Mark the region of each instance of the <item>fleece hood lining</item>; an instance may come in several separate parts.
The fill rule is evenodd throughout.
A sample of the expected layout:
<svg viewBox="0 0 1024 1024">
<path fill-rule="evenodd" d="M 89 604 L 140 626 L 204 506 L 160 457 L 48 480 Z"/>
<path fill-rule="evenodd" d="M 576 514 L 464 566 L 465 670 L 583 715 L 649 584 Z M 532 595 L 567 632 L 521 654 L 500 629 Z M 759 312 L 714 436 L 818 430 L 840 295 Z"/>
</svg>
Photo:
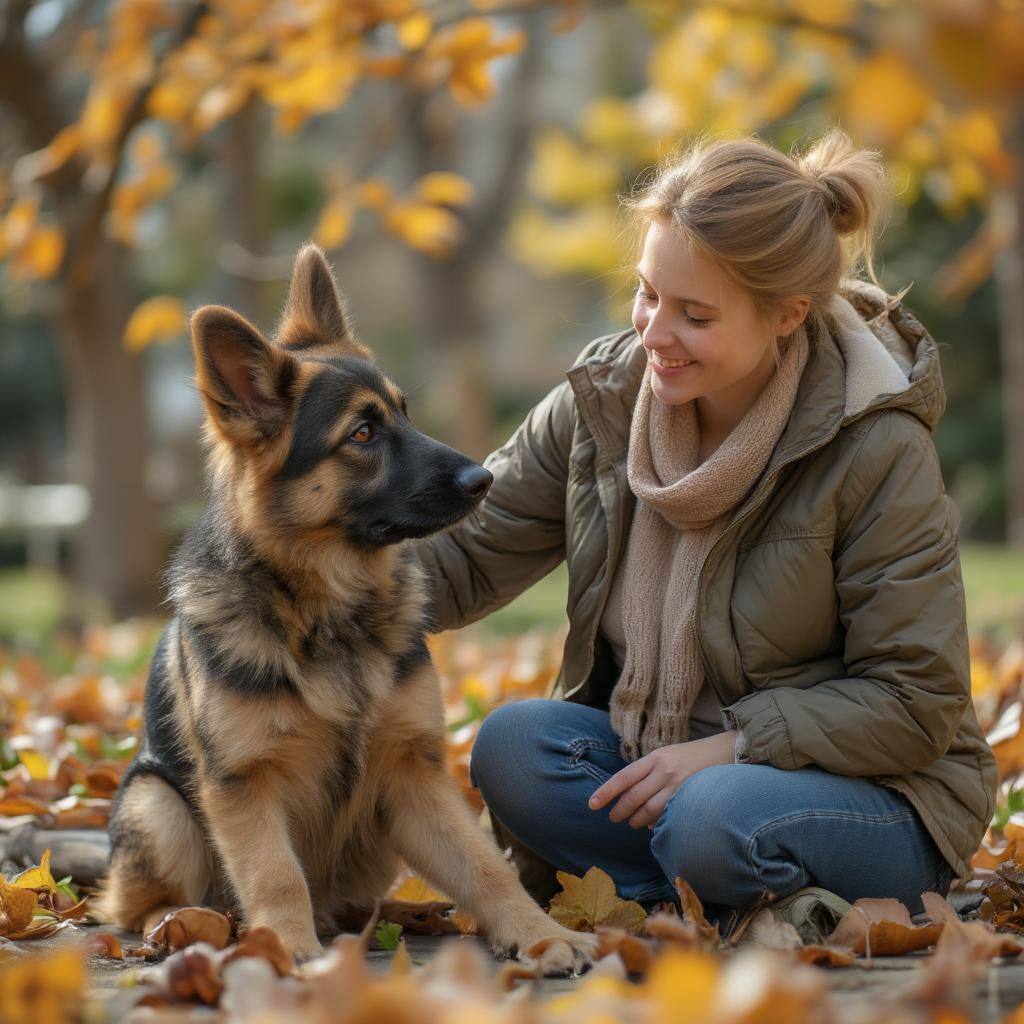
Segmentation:
<svg viewBox="0 0 1024 1024">
<path fill-rule="evenodd" d="M 846 363 L 844 418 L 851 418 L 860 414 L 880 397 L 899 394 L 911 387 L 910 373 L 914 363 L 914 351 L 888 318 L 888 299 L 883 291 L 869 282 L 849 282 L 859 299 L 881 311 L 873 318 L 867 321 L 841 293 L 834 296 L 825 308 L 837 327 L 832 333 Z"/>
</svg>

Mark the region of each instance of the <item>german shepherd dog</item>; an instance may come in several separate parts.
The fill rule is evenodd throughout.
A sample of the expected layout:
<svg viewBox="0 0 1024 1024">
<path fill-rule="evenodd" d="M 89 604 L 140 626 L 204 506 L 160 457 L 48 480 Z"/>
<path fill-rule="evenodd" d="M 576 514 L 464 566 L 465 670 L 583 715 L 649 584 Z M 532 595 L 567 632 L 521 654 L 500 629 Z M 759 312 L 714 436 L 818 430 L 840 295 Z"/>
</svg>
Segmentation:
<svg viewBox="0 0 1024 1024">
<path fill-rule="evenodd" d="M 393 884 L 402 860 L 469 912 L 497 954 L 524 954 L 545 939 L 537 958 L 546 973 L 578 971 L 591 962 L 595 939 L 559 926 L 532 901 L 493 841 L 478 825 L 445 767 L 443 704 L 425 639 L 425 579 L 410 541 L 449 527 L 479 504 L 492 481 L 489 471 L 411 426 L 402 392 L 371 361 L 371 352 L 350 333 L 344 305 L 321 250 L 309 244 L 296 257 L 286 307 L 272 343 L 232 309 L 208 305 L 193 314 L 191 329 L 209 453 L 210 504 L 185 537 L 167 573 L 174 614 L 155 651 L 145 697 L 143 741 L 118 790 L 110 822 L 111 864 L 97 915 L 128 929 L 147 928 L 173 907 L 209 903 L 234 907 L 250 926 L 271 926 L 299 960 L 321 953 L 318 933 L 337 931 L 339 923 L 366 915 Z"/>
</svg>

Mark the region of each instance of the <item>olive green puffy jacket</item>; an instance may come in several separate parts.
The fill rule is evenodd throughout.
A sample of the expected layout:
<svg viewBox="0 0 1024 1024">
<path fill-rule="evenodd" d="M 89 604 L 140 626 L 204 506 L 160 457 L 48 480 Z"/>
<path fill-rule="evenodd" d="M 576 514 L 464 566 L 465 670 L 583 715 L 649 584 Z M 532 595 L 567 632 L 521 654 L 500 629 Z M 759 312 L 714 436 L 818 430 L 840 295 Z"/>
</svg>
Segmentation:
<svg viewBox="0 0 1024 1024">
<path fill-rule="evenodd" d="M 844 287 L 844 312 L 812 347 L 791 416 L 764 472 L 713 547 L 697 580 L 697 631 L 705 674 L 723 709 L 723 721 L 742 732 L 740 759 L 791 770 L 812 763 L 837 774 L 867 776 L 906 795 L 958 876 L 964 876 L 994 811 L 997 769 L 970 700 L 970 668 L 955 507 L 945 491 L 931 434 L 946 405 L 936 343 L 906 307 L 870 284 L 850 281 Z M 449 532 L 429 539 L 419 546 L 433 584 L 432 605 L 438 629 L 462 627 L 505 604 L 566 559 L 569 628 L 560 672 L 551 695 L 606 708 L 616 673 L 610 650 L 597 629 L 615 567 L 624 550 L 635 499 L 627 485 L 626 458 L 631 412 L 646 360 L 635 331 L 629 330 L 591 342 L 560 384 L 535 407 L 507 444 L 485 460 L 495 480 L 483 505 Z"/>
</svg>

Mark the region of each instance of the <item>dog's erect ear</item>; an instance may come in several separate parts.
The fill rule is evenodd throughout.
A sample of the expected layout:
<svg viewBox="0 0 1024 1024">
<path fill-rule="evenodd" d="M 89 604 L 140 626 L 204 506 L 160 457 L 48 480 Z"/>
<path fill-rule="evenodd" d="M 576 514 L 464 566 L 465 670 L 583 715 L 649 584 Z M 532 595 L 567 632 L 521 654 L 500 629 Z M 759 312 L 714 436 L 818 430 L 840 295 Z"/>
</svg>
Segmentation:
<svg viewBox="0 0 1024 1024">
<path fill-rule="evenodd" d="M 277 344 L 286 349 L 301 350 L 326 346 L 342 354 L 370 358 L 370 351 L 353 337 L 348 327 L 345 306 L 339 293 L 331 270 L 321 249 L 314 244 L 307 244 L 299 251 L 294 264 L 287 302 L 275 338 Z"/>
<path fill-rule="evenodd" d="M 233 310 L 218 306 L 205 306 L 192 315 L 191 325 L 197 372 L 197 381 L 210 420 L 228 440 L 238 444 L 251 444 L 272 437 L 281 426 L 289 411 L 291 390 L 297 369 L 296 360 L 268 343 L 254 326 Z"/>
</svg>

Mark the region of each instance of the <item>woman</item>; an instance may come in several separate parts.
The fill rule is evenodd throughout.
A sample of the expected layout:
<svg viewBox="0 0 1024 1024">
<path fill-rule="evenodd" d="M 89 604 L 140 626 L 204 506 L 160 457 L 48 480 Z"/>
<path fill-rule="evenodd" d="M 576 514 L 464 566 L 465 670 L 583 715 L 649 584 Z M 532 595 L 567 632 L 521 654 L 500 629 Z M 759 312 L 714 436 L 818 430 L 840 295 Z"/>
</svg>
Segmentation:
<svg viewBox="0 0 1024 1024">
<path fill-rule="evenodd" d="M 995 807 L 996 769 L 972 708 L 964 601 L 953 505 L 946 495 L 931 435 L 946 403 L 935 342 L 900 302 L 879 287 L 872 264 L 873 239 L 888 192 L 877 153 L 856 150 L 840 130 L 831 130 L 801 157 L 792 158 L 755 139 L 695 145 L 627 203 L 643 241 L 631 329 L 590 343 L 567 375 L 486 464 L 496 478 L 485 504 L 454 530 L 424 544 L 438 629 L 460 627 L 501 606 L 567 559 L 569 633 L 553 697 L 503 706 L 484 720 L 472 754 L 473 774 L 501 839 L 511 841 L 525 883 L 539 899 L 550 892 L 550 866 L 580 874 L 593 864 L 610 873 L 623 897 L 650 903 L 673 898 L 676 877 L 688 881 L 713 919 L 814 886 L 843 898 L 896 897 L 920 913 L 922 891 L 947 892 L 954 876 L 964 876 Z M 853 276 L 863 260 L 870 282 Z"/>
</svg>

